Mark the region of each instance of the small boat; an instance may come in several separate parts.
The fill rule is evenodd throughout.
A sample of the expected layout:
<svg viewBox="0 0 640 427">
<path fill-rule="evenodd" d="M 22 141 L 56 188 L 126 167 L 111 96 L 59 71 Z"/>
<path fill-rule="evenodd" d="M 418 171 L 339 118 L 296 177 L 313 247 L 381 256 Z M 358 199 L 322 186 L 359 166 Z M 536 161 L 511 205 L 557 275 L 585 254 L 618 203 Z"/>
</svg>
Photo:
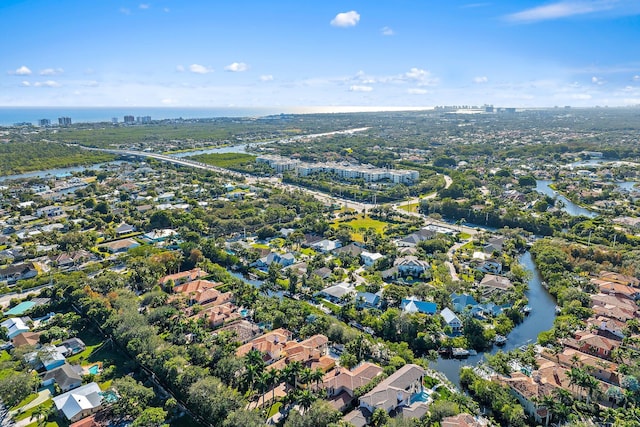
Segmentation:
<svg viewBox="0 0 640 427">
<path fill-rule="evenodd" d="M 500 335 L 496 335 L 494 341 L 496 345 L 501 346 L 507 343 L 507 337 Z"/>
<path fill-rule="evenodd" d="M 529 315 L 531 313 L 532 309 L 532 307 L 528 305 L 525 305 L 522 310 L 525 315 Z"/>
<path fill-rule="evenodd" d="M 469 356 L 470 354 L 471 353 L 467 350 L 462 348 L 453 348 L 452 351 L 452 356 L 456 358 L 465 358 Z"/>
<path fill-rule="evenodd" d="M 560 314 L 562 310 L 560 306 L 556 305 L 555 308 L 555 313 L 556 315 Z"/>
</svg>

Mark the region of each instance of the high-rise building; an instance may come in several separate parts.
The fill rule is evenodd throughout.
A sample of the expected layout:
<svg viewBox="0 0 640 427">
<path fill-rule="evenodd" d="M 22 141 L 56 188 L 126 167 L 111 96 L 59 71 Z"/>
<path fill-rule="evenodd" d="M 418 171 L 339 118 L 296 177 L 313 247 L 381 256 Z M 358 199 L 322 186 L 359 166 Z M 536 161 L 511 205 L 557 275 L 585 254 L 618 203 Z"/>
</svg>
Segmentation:
<svg viewBox="0 0 640 427">
<path fill-rule="evenodd" d="M 130 124 L 135 123 L 135 117 L 131 115 L 125 115 L 124 118 L 124 123 L 126 124 Z"/>
<path fill-rule="evenodd" d="M 113 117 L 111 121 L 112 121 L 113 124 L 117 124 L 118 123 L 118 119 L 117 117 Z"/>
<path fill-rule="evenodd" d="M 68 126 L 72 124 L 71 118 L 69 117 L 59 117 L 58 120 L 59 125 L 62 126 Z"/>
<path fill-rule="evenodd" d="M 38 120 L 38 125 L 41 127 L 47 127 L 51 125 L 51 121 L 48 119 L 42 119 Z"/>
<path fill-rule="evenodd" d="M 142 124 L 147 124 L 151 123 L 151 117 L 149 116 L 138 116 L 136 119 L 137 123 Z"/>
</svg>

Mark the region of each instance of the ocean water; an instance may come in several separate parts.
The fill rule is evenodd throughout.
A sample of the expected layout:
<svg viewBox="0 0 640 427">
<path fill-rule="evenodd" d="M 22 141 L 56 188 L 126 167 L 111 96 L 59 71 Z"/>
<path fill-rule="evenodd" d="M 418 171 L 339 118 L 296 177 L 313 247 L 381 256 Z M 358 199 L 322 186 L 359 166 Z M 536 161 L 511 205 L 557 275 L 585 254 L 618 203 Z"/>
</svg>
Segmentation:
<svg viewBox="0 0 640 427">
<path fill-rule="evenodd" d="M 181 118 L 186 119 L 225 117 L 259 117 L 278 114 L 303 113 L 308 111 L 292 107 L 268 108 L 173 108 L 151 107 L 111 107 L 99 108 L 41 107 L 0 107 L 0 126 L 7 126 L 25 122 L 37 125 L 39 119 L 49 119 L 52 125 L 58 125 L 58 117 L 70 117 L 73 123 L 111 122 L 112 118 L 117 118 L 119 122 L 123 122 L 125 115 L 140 116 L 150 116 L 152 120 L 171 119 Z"/>
</svg>

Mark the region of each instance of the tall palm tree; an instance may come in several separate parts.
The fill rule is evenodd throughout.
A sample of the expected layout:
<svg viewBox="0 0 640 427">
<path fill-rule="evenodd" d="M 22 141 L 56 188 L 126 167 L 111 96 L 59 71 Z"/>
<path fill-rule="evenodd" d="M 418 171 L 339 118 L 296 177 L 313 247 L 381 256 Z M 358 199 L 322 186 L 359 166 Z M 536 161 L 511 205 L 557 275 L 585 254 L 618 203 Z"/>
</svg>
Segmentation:
<svg viewBox="0 0 640 427">
<path fill-rule="evenodd" d="M 323 370 L 320 368 L 316 368 L 316 369 L 312 371 L 311 377 L 311 381 L 315 381 L 316 385 L 315 389 L 316 393 L 319 389 L 319 385 L 320 383 L 323 379 L 325 374 Z"/>
<path fill-rule="evenodd" d="M 307 385 L 312 381 L 311 377 L 313 372 L 311 368 L 305 367 L 300 372 L 299 378 L 301 383 L 306 386 Z"/>
<path fill-rule="evenodd" d="M 265 406 L 265 395 L 268 388 L 270 384 L 271 378 L 271 374 L 267 371 L 263 371 L 258 375 L 256 379 L 256 383 L 261 393 L 262 397 L 262 404 L 261 408 Z"/>
<path fill-rule="evenodd" d="M 302 409 L 302 414 L 304 414 L 311 406 L 316 399 L 316 397 L 311 391 L 307 389 L 300 392 L 296 400 Z"/>
</svg>

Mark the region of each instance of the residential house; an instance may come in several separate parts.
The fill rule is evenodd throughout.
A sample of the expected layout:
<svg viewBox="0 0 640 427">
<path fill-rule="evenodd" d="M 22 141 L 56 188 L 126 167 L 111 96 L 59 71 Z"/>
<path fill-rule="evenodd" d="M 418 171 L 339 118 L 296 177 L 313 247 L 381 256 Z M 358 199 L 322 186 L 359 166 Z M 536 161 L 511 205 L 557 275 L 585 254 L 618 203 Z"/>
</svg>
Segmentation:
<svg viewBox="0 0 640 427">
<path fill-rule="evenodd" d="M 428 271 L 431 267 L 427 261 L 420 260 L 415 256 L 404 256 L 396 259 L 394 263 L 394 267 L 396 267 L 399 275 L 405 277 L 410 276 L 416 278 L 421 276 Z"/>
<path fill-rule="evenodd" d="M 66 348 L 65 355 L 69 356 L 70 355 L 74 355 L 81 352 L 85 350 L 86 346 L 84 342 L 80 338 L 74 337 L 61 342 L 60 346 Z"/>
<path fill-rule="evenodd" d="M 329 403 L 337 410 L 342 411 L 352 403 L 355 397 L 355 390 L 360 387 L 367 385 L 373 379 L 383 372 L 382 368 L 370 362 L 363 362 L 351 371 L 344 368 L 337 368 L 329 372 L 324 376 L 322 386 L 326 391 Z"/>
<path fill-rule="evenodd" d="M 346 254 L 355 258 L 361 255 L 365 251 L 359 244 L 353 243 L 347 244 L 349 245 L 339 247 L 332 251 L 333 254 L 336 255 Z"/>
<path fill-rule="evenodd" d="M 289 331 L 283 328 L 279 328 L 254 339 L 236 349 L 236 354 L 238 357 L 242 357 L 252 350 L 258 350 L 264 354 L 263 359 L 267 365 L 269 365 L 283 357 L 283 351 L 286 343 L 293 339 L 293 334 Z"/>
<path fill-rule="evenodd" d="M 6 328 L 8 338 L 11 340 L 18 335 L 30 331 L 30 327 L 29 327 L 22 318 L 15 317 L 17 318 L 10 318 L 0 323 L 0 326 Z"/>
<path fill-rule="evenodd" d="M 452 329 L 453 333 L 458 333 L 463 329 L 463 324 L 459 317 L 452 311 L 448 307 L 443 309 L 440 313 L 444 320 L 447 325 Z"/>
<path fill-rule="evenodd" d="M 463 413 L 456 415 L 443 418 L 440 423 L 441 427 L 483 427 L 487 426 L 487 422 L 481 420 L 469 414 L 465 413 Z"/>
<path fill-rule="evenodd" d="M 370 267 L 374 265 L 377 261 L 384 258 L 384 255 L 383 255 L 379 253 L 372 253 L 364 251 L 360 254 L 360 256 L 362 261 L 366 267 Z"/>
<path fill-rule="evenodd" d="M 132 233 L 136 231 L 136 230 L 135 226 L 124 223 L 122 223 L 117 227 L 115 231 L 118 236 L 120 236 Z"/>
<path fill-rule="evenodd" d="M 485 273 L 498 274 L 502 274 L 502 263 L 494 259 L 489 259 L 491 260 L 486 260 L 479 264 L 476 268 L 478 270 Z"/>
<path fill-rule="evenodd" d="M 493 380 L 501 384 L 509 387 L 511 393 L 518 401 L 522 406 L 525 412 L 534 418 L 537 423 L 549 425 L 550 415 L 549 411 L 540 403 L 544 397 L 552 394 L 555 389 L 562 388 L 562 379 L 557 373 L 551 383 L 542 380 L 540 373 L 536 370 L 530 377 L 518 371 L 510 373 L 510 377 L 503 377 L 493 378 Z M 563 373 L 563 378 L 567 377 Z"/>
<path fill-rule="evenodd" d="M 260 334 L 260 328 L 255 324 L 249 321 L 245 320 L 238 320 L 238 321 L 229 323 L 216 331 L 219 333 L 224 331 L 234 333 L 235 335 L 235 340 L 240 342 L 244 344 L 252 340 Z"/>
<path fill-rule="evenodd" d="M 209 273 L 199 268 L 195 268 L 190 270 L 164 276 L 158 280 L 159 284 L 164 286 L 171 281 L 173 282 L 174 286 L 189 282 L 206 277 Z"/>
<path fill-rule="evenodd" d="M 593 278 L 595 279 L 591 279 L 591 283 L 597 286 L 601 293 L 615 296 L 632 300 L 633 301 L 640 299 L 640 289 L 632 287 L 628 285 L 622 284 L 617 282 Z"/>
<path fill-rule="evenodd" d="M 325 239 L 312 244 L 311 247 L 313 249 L 325 253 L 333 251 L 338 248 L 342 246 L 342 243 L 338 240 L 329 240 Z"/>
<path fill-rule="evenodd" d="M 64 364 L 45 373 L 42 379 L 42 383 L 45 387 L 56 383 L 64 393 L 72 389 L 80 387 L 82 384 L 82 376 L 78 373 L 82 368 L 78 366 L 74 367 L 67 363 Z"/>
<path fill-rule="evenodd" d="M 56 407 L 69 421 L 74 422 L 86 417 L 96 412 L 102 408 L 103 398 L 103 394 L 97 383 L 93 382 L 62 394 L 53 398 L 53 401 Z"/>
<path fill-rule="evenodd" d="M 395 242 L 398 247 L 415 247 L 419 243 L 425 240 L 432 239 L 437 235 L 437 232 L 431 229 L 423 228 L 414 233 L 411 234 Z"/>
<path fill-rule="evenodd" d="M 437 313 L 437 304 L 434 302 L 430 302 L 422 301 L 415 297 L 410 297 L 402 300 L 400 308 L 407 313 L 419 313 L 432 315 Z"/>
<path fill-rule="evenodd" d="M 118 240 L 98 245 L 103 248 L 104 248 L 109 252 L 113 254 L 126 252 L 131 249 L 132 249 L 137 247 L 141 245 L 135 240 L 131 238 L 124 239 Z"/>
<path fill-rule="evenodd" d="M 220 283 L 216 283 L 205 280 L 196 280 L 194 281 L 185 283 L 174 287 L 173 292 L 176 294 L 184 295 L 187 299 L 190 305 L 199 304 L 199 305 L 212 304 L 219 305 L 231 301 L 233 297 L 231 292 L 222 293 L 215 288 L 221 285 Z"/>
<path fill-rule="evenodd" d="M 388 377 L 371 390 L 360 398 L 360 407 L 365 408 L 372 413 L 377 409 L 383 409 L 388 413 L 403 406 L 409 406 L 413 403 L 411 398 L 423 391 L 422 381 L 426 373 L 422 367 L 414 364 L 407 364 Z"/>
<path fill-rule="evenodd" d="M 178 235 L 177 231 L 170 229 L 163 229 L 159 230 L 153 230 L 143 235 L 143 238 L 149 242 L 156 243 L 163 242 Z"/>
<path fill-rule="evenodd" d="M 313 271 L 312 274 L 317 276 L 324 280 L 330 277 L 332 273 L 331 269 L 327 267 L 322 267 Z"/>
<path fill-rule="evenodd" d="M 360 308 L 379 309 L 381 304 L 381 298 L 382 290 L 377 293 L 363 292 L 358 292 L 356 295 L 356 303 L 359 309 Z"/>
<path fill-rule="evenodd" d="M 495 252 L 500 253 L 503 251 L 505 241 L 505 237 L 501 236 L 496 236 L 488 239 L 487 243 L 484 245 L 483 250 L 486 253 L 491 254 Z"/>
<path fill-rule="evenodd" d="M 259 259 L 251 265 L 261 269 L 267 269 L 272 263 L 276 263 L 283 267 L 292 266 L 295 262 L 295 256 L 291 253 L 281 254 L 274 252 L 269 252 L 269 254 Z"/>
<path fill-rule="evenodd" d="M 599 335 L 616 337 L 618 339 L 622 340 L 625 336 L 624 331 L 626 328 L 626 323 L 613 318 L 610 318 L 602 316 L 597 316 L 597 317 L 588 319 L 586 326 L 587 330 L 597 330 Z"/>
<path fill-rule="evenodd" d="M 620 377 L 618 371 L 618 364 L 571 348 L 564 348 L 562 352 L 554 354 L 545 349 L 541 354 L 542 357 L 555 363 L 564 368 L 569 369 L 577 365 L 588 370 L 589 373 L 598 379 L 609 384 L 620 385 Z"/>
<path fill-rule="evenodd" d="M 341 303 L 342 299 L 347 296 L 356 294 L 355 287 L 350 283 L 343 282 L 343 283 L 328 287 L 320 291 L 316 294 L 336 304 Z"/>
<path fill-rule="evenodd" d="M 577 331 L 574 338 L 565 339 L 563 342 L 566 347 L 572 348 L 580 351 L 584 353 L 591 354 L 604 359 L 611 359 L 611 352 L 615 349 L 619 347 L 621 343 L 617 340 L 610 339 L 587 331 Z"/>
<path fill-rule="evenodd" d="M 46 345 L 48 346 L 43 346 L 41 350 L 37 353 L 41 363 L 48 372 L 63 365 L 66 363 L 65 353 L 67 349 L 64 347 L 58 347 L 51 345 Z"/>
<path fill-rule="evenodd" d="M 460 294 L 452 293 L 450 296 L 452 303 L 454 312 L 458 313 L 462 313 L 470 310 L 475 307 L 479 304 L 472 295 L 466 294 Z"/>
<path fill-rule="evenodd" d="M 61 216 L 65 213 L 64 212 L 61 206 L 56 206 L 50 205 L 52 206 L 48 206 L 36 209 L 36 214 L 38 217 L 45 218 L 52 218 Z"/>
<path fill-rule="evenodd" d="M 640 280 L 632 276 L 625 275 L 618 273 L 604 271 L 600 273 L 599 278 L 606 281 L 614 282 L 625 285 L 635 287 L 640 287 Z"/>
<path fill-rule="evenodd" d="M 203 309 L 190 318 L 197 319 L 204 319 L 209 327 L 214 328 L 221 326 L 226 323 L 229 323 L 239 319 L 242 317 L 237 306 L 230 302 L 218 304 L 214 302 L 213 303 L 206 305 Z"/>
<path fill-rule="evenodd" d="M 13 346 L 17 348 L 26 345 L 36 347 L 39 345 L 39 341 L 40 333 L 38 332 L 23 332 L 13 337 L 12 342 Z"/>
<path fill-rule="evenodd" d="M 485 290 L 490 293 L 497 292 L 502 292 L 510 290 L 513 286 L 512 282 L 506 277 L 490 274 L 486 274 L 478 285 Z"/>
<path fill-rule="evenodd" d="M 29 263 L 12 264 L 4 268 L 0 269 L 0 281 L 6 281 L 10 283 L 13 283 L 20 280 L 24 280 L 32 278 L 38 276 L 38 271 L 35 267 L 33 263 L 29 262 Z"/>
<path fill-rule="evenodd" d="M 327 356 L 328 350 L 328 337 L 318 334 L 299 342 L 295 341 L 286 342 L 283 348 L 283 357 L 279 360 L 274 362 L 271 366 L 272 369 L 278 370 L 282 370 L 290 363 L 294 361 L 299 361 L 305 366 L 314 369 L 319 368 L 326 372 L 335 366 L 335 359 Z"/>
</svg>

